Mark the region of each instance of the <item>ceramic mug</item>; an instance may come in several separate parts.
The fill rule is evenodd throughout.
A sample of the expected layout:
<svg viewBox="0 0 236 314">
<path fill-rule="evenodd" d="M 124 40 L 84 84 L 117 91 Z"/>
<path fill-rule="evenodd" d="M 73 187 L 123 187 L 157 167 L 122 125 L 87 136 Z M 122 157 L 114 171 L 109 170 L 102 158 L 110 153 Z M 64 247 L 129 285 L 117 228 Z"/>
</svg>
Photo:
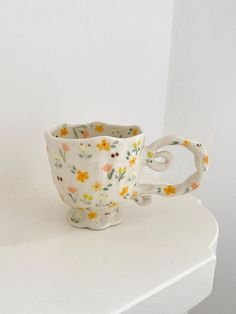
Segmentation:
<svg viewBox="0 0 236 314">
<path fill-rule="evenodd" d="M 75 227 L 87 227 L 93 229 L 102 229 L 121 223 L 123 216 L 121 203 L 130 199 L 141 205 L 149 204 L 151 194 L 155 194 L 169 197 L 188 193 L 197 188 L 204 173 L 207 169 L 208 163 L 208 156 L 202 145 L 197 142 L 172 136 L 167 136 L 154 142 L 145 147 L 145 138 L 144 134 L 139 126 L 128 126 L 112 125 L 99 122 L 93 122 L 88 124 L 80 125 L 61 124 L 45 134 L 51 171 L 54 183 L 63 201 L 71 207 L 68 217 L 69 222 Z M 138 180 L 141 167 L 145 165 L 156 171 L 166 170 L 171 165 L 172 155 L 166 151 L 159 151 L 159 149 L 168 145 L 180 145 L 192 152 L 195 160 L 196 172 L 180 184 L 140 184 Z M 156 157 L 162 157 L 162 162 L 157 161 Z"/>
</svg>

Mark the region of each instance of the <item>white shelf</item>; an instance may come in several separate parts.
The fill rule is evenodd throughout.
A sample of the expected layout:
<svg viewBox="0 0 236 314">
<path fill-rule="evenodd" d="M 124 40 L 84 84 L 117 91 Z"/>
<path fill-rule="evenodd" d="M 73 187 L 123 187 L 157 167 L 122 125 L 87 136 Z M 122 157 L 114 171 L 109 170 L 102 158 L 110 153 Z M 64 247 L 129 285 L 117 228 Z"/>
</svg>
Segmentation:
<svg viewBox="0 0 236 314">
<path fill-rule="evenodd" d="M 20 188 L 0 193 L 0 276 L 1 280 L 0 291 L 1 298 L 0 312 L 6 314 L 75 314 L 90 314 L 123 313 L 144 313 L 177 314 L 185 312 L 197 304 L 211 292 L 215 266 L 215 251 L 218 234 L 217 224 L 210 212 L 191 195 L 167 199 L 160 197 L 153 197 L 153 203 L 146 207 L 140 207 L 133 202 L 126 202 L 126 216 L 122 224 L 100 231 L 73 228 L 66 220 L 67 206 L 59 199 L 53 185 L 34 188 Z"/>
</svg>

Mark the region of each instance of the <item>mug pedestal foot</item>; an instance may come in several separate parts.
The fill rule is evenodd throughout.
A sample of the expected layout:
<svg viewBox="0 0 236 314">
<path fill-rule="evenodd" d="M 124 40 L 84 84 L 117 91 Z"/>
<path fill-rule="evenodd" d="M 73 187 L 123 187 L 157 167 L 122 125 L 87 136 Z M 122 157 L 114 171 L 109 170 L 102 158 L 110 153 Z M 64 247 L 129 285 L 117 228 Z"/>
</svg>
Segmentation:
<svg viewBox="0 0 236 314">
<path fill-rule="evenodd" d="M 117 225 L 121 223 L 123 219 L 124 215 L 120 208 L 115 208 L 111 210 L 107 211 L 101 210 L 101 212 L 93 210 L 82 210 L 74 208 L 71 208 L 67 214 L 67 218 L 70 224 L 75 227 L 80 228 L 87 228 L 95 230 L 102 230 L 114 225 Z"/>
</svg>

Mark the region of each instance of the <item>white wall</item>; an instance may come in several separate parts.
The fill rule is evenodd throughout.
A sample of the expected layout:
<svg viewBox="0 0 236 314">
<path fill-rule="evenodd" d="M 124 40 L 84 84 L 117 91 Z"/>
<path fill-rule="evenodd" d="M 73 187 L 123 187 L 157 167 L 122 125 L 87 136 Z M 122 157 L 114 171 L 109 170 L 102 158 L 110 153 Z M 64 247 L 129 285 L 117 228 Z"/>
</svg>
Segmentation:
<svg viewBox="0 0 236 314">
<path fill-rule="evenodd" d="M 203 1 L 195 0 L 178 0 L 175 5 L 168 89 L 168 95 L 165 119 L 165 133 L 177 133 L 201 140 L 208 148 L 210 156 L 211 166 L 202 188 L 196 192 L 217 218 L 220 228 L 220 234 L 218 250 L 218 258 L 213 295 L 190 312 L 196 314 L 220 314 L 224 313 L 231 314 L 235 313 L 236 299 L 235 301 L 236 281 L 235 259 L 236 237 L 235 227 L 236 223 L 236 142 L 235 138 L 236 126 L 236 2 L 232 0 L 207 0 Z M 185 163 L 190 167 L 190 160 L 185 156 L 184 161 L 179 159 L 175 164 L 176 168 L 170 174 L 178 175 Z"/>
<path fill-rule="evenodd" d="M 4 0 L 0 2 L 0 139 L 1 146 L 0 169 L 0 188 L 5 188 L 13 184 L 41 184 L 50 180 L 43 135 L 43 130 L 62 122 L 82 123 L 97 120 L 127 124 L 138 123 L 144 128 L 148 136 L 149 141 L 161 135 L 162 130 L 167 80 L 173 4 L 173 0 L 149 0 L 145 1 L 123 0 L 119 1 L 101 0 L 56 1 L 52 0 L 31 1 Z"/>
</svg>

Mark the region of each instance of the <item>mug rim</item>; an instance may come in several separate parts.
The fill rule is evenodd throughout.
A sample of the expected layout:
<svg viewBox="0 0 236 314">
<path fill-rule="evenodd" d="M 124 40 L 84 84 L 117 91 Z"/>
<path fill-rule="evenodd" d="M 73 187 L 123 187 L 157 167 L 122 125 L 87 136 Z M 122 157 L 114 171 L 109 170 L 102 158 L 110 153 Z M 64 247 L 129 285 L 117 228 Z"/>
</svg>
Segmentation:
<svg viewBox="0 0 236 314">
<path fill-rule="evenodd" d="M 108 123 L 100 121 L 93 121 L 87 123 L 79 124 L 61 123 L 50 129 L 45 131 L 45 136 L 50 138 L 51 140 L 58 141 L 68 141 L 72 142 L 85 141 L 90 141 L 95 139 L 104 138 L 112 140 L 116 140 L 123 141 L 137 138 L 142 135 L 144 135 L 144 133 L 141 127 L 140 126 L 135 124 L 131 125 L 127 125 Z M 136 135 L 135 135 L 127 137 L 121 137 L 121 138 L 113 136 L 107 135 L 98 135 L 87 138 L 69 138 L 57 137 L 51 134 L 53 132 L 62 127 L 65 125 L 68 127 L 74 127 L 82 125 L 88 125 L 92 124 L 102 124 L 106 126 L 117 128 L 128 128 L 126 129 L 133 128 L 138 128 L 139 132 L 141 132 Z"/>
</svg>

